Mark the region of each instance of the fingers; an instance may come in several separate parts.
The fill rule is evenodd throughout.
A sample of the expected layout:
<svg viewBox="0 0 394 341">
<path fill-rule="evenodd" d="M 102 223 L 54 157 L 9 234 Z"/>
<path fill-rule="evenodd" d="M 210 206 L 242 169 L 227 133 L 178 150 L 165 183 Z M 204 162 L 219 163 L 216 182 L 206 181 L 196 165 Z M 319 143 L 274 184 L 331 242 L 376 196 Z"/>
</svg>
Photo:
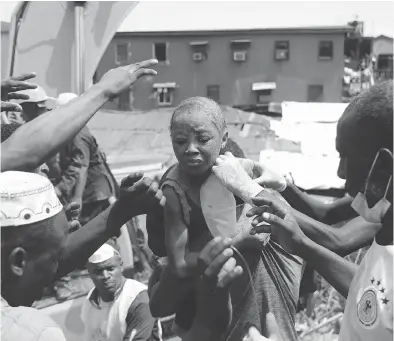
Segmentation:
<svg viewBox="0 0 394 341">
<path fill-rule="evenodd" d="M 232 240 L 229 238 L 224 239 L 220 237 L 216 237 L 208 243 L 203 249 L 200 253 L 198 260 L 198 264 L 197 266 L 199 275 L 203 273 L 212 261 L 215 258 L 222 252 L 226 249 L 231 245 Z M 232 255 L 232 249 L 231 252 Z"/>
<path fill-rule="evenodd" d="M 132 186 L 137 182 L 143 178 L 143 173 L 141 172 L 137 172 L 131 174 L 125 178 L 122 179 L 120 187 L 125 189 Z"/>
<path fill-rule="evenodd" d="M 250 234 L 253 235 L 263 233 L 272 233 L 272 229 L 271 225 L 257 225 L 259 226 L 255 226 L 250 230 Z"/>
<path fill-rule="evenodd" d="M 139 69 L 135 74 L 137 79 L 138 79 L 142 77 L 149 76 L 153 76 L 157 75 L 157 71 L 156 71 L 152 69 Z"/>
<path fill-rule="evenodd" d="M 129 66 L 129 68 L 130 70 L 133 66 L 136 67 L 137 71 L 139 69 L 148 68 L 154 66 L 158 64 L 158 60 L 156 59 L 148 59 L 150 60 L 145 60 Z"/>
<path fill-rule="evenodd" d="M 17 76 L 11 77 L 12 80 L 21 81 L 23 81 L 31 79 L 36 77 L 36 73 L 35 72 L 31 72 L 29 73 L 25 73 L 21 75 Z"/>
<path fill-rule="evenodd" d="M 273 341 L 280 341 L 282 340 L 279 327 L 273 313 L 268 313 L 266 316 L 266 328 L 268 336 L 269 339 Z"/>
<path fill-rule="evenodd" d="M 275 199 L 268 198 L 265 196 L 260 196 L 252 199 L 253 204 L 257 206 L 270 206 L 274 213 L 281 218 L 285 217 L 287 213 L 286 209 Z"/>
<path fill-rule="evenodd" d="M 81 229 L 81 225 L 79 221 L 77 220 L 72 220 L 69 224 L 69 233 L 71 233 L 77 231 L 80 227 Z"/>
<path fill-rule="evenodd" d="M 66 208 L 65 210 L 68 211 L 73 211 L 78 210 L 82 207 L 81 206 L 79 203 L 75 202 L 71 202 Z"/>
<path fill-rule="evenodd" d="M 15 103 L 8 102 L 2 101 L 1 102 L 1 111 L 11 111 L 22 112 L 22 108 L 19 104 Z"/>
<path fill-rule="evenodd" d="M 17 93 L 9 93 L 7 96 L 8 99 L 12 99 L 27 100 L 30 98 L 28 95 Z"/>
<path fill-rule="evenodd" d="M 249 210 L 246 214 L 247 218 L 248 217 L 258 216 L 255 218 L 260 222 L 263 220 L 259 220 L 261 215 L 265 212 L 272 212 L 272 208 L 270 206 L 264 205 L 263 206 L 257 207 L 255 207 Z"/>
<path fill-rule="evenodd" d="M 210 277 L 218 275 L 223 277 L 225 272 L 233 270 L 236 264 L 235 260 L 236 259 L 232 258 L 233 254 L 233 250 L 230 248 L 226 248 L 225 250 L 220 253 L 217 257 L 212 260 L 207 268 L 204 273 L 205 277 Z"/>
<path fill-rule="evenodd" d="M 243 272 L 243 268 L 240 266 L 236 266 L 234 269 L 226 273 L 223 278 L 220 279 L 218 285 L 219 288 L 224 289 L 228 288 L 228 286 L 232 284 L 236 278 L 237 279 Z"/>
</svg>

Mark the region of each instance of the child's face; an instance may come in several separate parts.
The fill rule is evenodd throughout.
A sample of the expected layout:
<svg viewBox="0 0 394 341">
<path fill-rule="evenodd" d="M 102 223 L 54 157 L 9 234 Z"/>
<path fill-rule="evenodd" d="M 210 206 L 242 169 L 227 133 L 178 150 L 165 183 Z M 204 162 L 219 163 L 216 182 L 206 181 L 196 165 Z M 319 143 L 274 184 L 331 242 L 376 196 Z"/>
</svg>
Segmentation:
<svg viewBox="0 0 394 341">
<path fill-rule="evenodd" d="M 218 129 L 214 124 L 208 114 L 198 111 L 194 111 L 191 113 L 179 113 L 173 120 L 171 128 L 171 137 L 174 152 L 181 167 L 187 174 L 194 175 L 200 175 L 205 173 L 211 169 L 219 155 L 221 149 L 225 144 L 227 140 L 227 133 L 220 133 Z"/>
</svg>

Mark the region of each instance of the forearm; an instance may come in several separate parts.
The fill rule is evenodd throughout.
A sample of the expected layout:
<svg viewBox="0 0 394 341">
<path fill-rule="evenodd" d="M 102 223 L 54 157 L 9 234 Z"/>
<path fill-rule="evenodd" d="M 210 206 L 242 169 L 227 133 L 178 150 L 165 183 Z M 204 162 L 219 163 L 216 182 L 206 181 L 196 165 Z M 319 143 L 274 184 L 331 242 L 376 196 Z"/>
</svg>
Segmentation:
<svg viewBox="0 0 394 341">
<path fill-rule="evenodd" d="M 297 254 L 301 257 L 311 266 L 346 299 L 352 281 L 358 266 L 350 262 L 337 255 L 331 251 L 317 244 L 310 239 L 305 237 Z"/>
<path fill-rule="evenodd" d="M 358 217 L 350 221 L 341 227 L 340 228 L 336 228 L 317 221 L 295 210 L 292 211 L 292 212 L 303 232 L 314 242 L 334 252 L 343 257 L 348 255 L 357 250 L 372 243 L 374 237 L 381 227 L 381 224 L 374 224 L 367 222 L 362 218 Z"/>
<path fill-rule="evenodd" d="M 175 313 L 177 308 L 179 304 L 182 300 L 190 291 L 193 283 L 191 278 L 185 279 L 179 279 L 166 267 L 163 271 L 162 275 L 159 282 L 154 285 L 151 291 L 150 298 L 150 309 L 153 317 L 162 317 L 169 316 Z"/>
<path fill-rule="evenodd" d="M 102 105 L 108 100 L 107 94 L 97 85 L 91 88 L 77 99 L 64 106 L 40 116 L 16 130 L 14 134 L 6 141 L 2 144 L 1 167 L 1 171 L 15 170 L 26 171 L 32 171 L 58 151 L 63 144 L 75 137 L 78 133 L 87 123 Z M 45 127 L 45 133 L 42 132 Z"/>
<path fill-rule="evenodd" d="M 293 208 L 302 213 L 310 217 L 319 221 L 323 221 L 327 215 L 330 208 L 330 206 L 320 202 L 312 198 L 306 193 L 302 192 L 296 185 L 289 183 L 286 188 L 281 194 L 284 198 Z"/>
<path fill-rule="evenodd" d="M 70 234 L 67 239 L 65 250 L 60 256 L 58 270 L 56 275 L 56 279 L 61 278 L 76 268 L 85 264 L 88 258 L 102 245 L 109 239 L 117 233 L 124 222 L 120 217 L 116 203 L 115 203 L 80 229 Z"/>
</svg>

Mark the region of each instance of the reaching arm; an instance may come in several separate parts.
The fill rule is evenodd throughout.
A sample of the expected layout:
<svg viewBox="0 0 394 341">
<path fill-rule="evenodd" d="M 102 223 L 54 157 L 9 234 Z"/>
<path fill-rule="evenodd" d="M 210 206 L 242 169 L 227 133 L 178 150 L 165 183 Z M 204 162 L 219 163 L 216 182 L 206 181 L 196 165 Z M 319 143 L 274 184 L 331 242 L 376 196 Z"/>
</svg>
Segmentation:
<svg viewBox="0 0 394 341">
<path fill-rule="evenodd" d="M 56 276 L 56 280 L 61 278 L 76 268 L 84 265 L 89 257 L 102 245 L 109 239 L 117 233 L 123 224 L 123 222 L 119 220 L 119 212 L 117 212 L 117 207 L 115 203 L 106 210 L 89 222 L 82 228 L 68 235 L 64 252 L 61 255 L 58 261 L 58 268 Z"/>
<path fill-rule="evenodd" d="M 108 99 L 108 97 L 101 87 L 95 85 L 84 94 L 66 105 L 42 115 L 20 127 L 9 139 L 2 144 L 1 167 L 1 171 L 13 170 L 32 171 L 58 151 L 62 145 L 74 137 Z M 42 132 L 45 127 L 45 133 Z"/>
<path fill-rule="evenodd" d="M 71 200 L 73 202 L 77 202 L 82 204 L 82 202 L 84 190 L 86 186 L 88 170 L 88 166 L 83 166 L 80 170 L 79 178 L 78 179 L 75 186 L 75 189 L 73 197 Z"/>
<path fill-rule="evenodd" d="M 279 201 L 268 196 L 253 199 L 254 204 L 261 207 L 254 207 L 247 215 L 250 216 L 257 215 L 256 219 L 251 223 L 254 227 L 251 233 L 269 232 L 273 234 L 284 249 L 288 252 L 297 255 L 301 257 L 327 280 L 332 286 L 346 298 L 347 297 L 351 282 L 357 270 L 357 265 L 347 261 L 331 251 L 317 244 L 305 236 L 294 217 L 288 209 L 281 205 Z M 269 226 L 265 225 L 255 226 L 263 221 L 269 223 Z"/>
<path fill-rule="evenodd" d="M 333 224 L 353 218 L 357 216 L 356 212 L 351 207 L 352 197 L 345 197 L 337 200 L 330 204 L 326 204 L 312 198 L 307 194 L 302 191 L 296 186 L 293 184 L 289 183 L 286 188 L 281 194 L 292 207 L 312 218 L 327 224 Z"/>
<path fill-rule="evenodd" d="M 359 249 L 372 243 L 374 237 L 381 227 L 381 224 L 374 224 L 367 222 L 362 218 L 358 217 L 350 221 L 341 227 L 337 228 L 319 222 L 293 209 L 292 213 L 303 232 L 314 242 L 332 251 L 341 256 L 346 256 Z"/>
<path fill-rule="evenodd" d="M 137 79 L 143 76 L 152 75 L 156 75 L 156 71 L 148 68 L 158 63 L 157 60 L 149 60 L 108 71 L 102 78 L 100 82 L 91 87 L 87 92 L 70 102 L 66 105 L 42 115 L 21 127 L 6 141 L 2 144 L 1 163 L 1 172 L 11 170 L 32 171 L 56 153 L 62 145 L 73 138 L 81 130 L 104 103 L 111 98 L 115 97 L 134 84 Z"/>
<path fill-rule="evenodd" d="M 343 297 L 347 298 L 348 292 L 352 281 L 358 267 L 357 265 L 346 260 L 329 250 L 317 244 L 308 238 L 304 238 L 297 254 L 301 257 L 335 288 Z"/>
</svg>

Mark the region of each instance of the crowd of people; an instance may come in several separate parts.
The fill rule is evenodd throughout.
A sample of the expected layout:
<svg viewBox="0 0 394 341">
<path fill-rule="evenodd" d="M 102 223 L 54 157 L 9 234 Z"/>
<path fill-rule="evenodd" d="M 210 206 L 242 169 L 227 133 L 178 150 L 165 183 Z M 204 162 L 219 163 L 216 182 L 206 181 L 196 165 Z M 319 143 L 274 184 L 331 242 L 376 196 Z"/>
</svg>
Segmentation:
<svg viewBox="0 0 394 341">
<path fill-rule="evenodd" d="M 393 81 L 387 81 L 371 87 L 353 99 L 338 122 L 336 147 L 340 155 L 338 176 L 346 180 L 346 189 L 349 195 L 330 204 L 318 202 L 299 189 L 287 176 L 245 157 L 241 149 L 229 138 L 225 119 L 219 106 L 212 100 L 201 97 L 188 98 L 175 109 L 170 122 L 170 135 L 177 162 L 156 182 L 136 172 L 123 179 L 114 199 L 115 184 L 101 152 L 86 125 L 103 104 L 134 85 L 140 77 L 156 75 L 155 59 L 111 70 L 81 96 L 70 96 L 50 110 L 42 103 L 48 99 L 45 94 L 37 100 L 33 95 L 42 90 L 32 82 L 34 72 L 1 81 L 2 134 L 0 186 L 1 208 L 1 337 L 5 340 L 66 340 L 64 332 L 49 316 L 30 306 L 43 295 L 43 289 L 77 269 L 86 267 L 94 285 L 82 307 L 81 319 L 84 325 L 84 340 L 158 340 L 162 338 L 160 318 L 175 314 L 174 332 L 185 341 L 253 340 L 296 341 L 295 318 L 301 279 L 307 263 L 347 299 L 339 340 L 391 340 L 393 336 L 393 218 L 392 204 L 393 128 Z M 147 286 L 124 276 L 122 255 L 112 240 L 118 236 L 121 228 L 135 216 L 147 214 L 148 244 L 157 262 Z M 342 257 L 365 246 L 371 246 L 360 265 L 347 261 Z M 9 122 L 3 112 L 21 112 L 25 123 Z M 221 191 L 203 185 L 211 178 L 219 179 Z M 89 181 L 101 181 L 91 192 L 84 191 Z M 348 221 L 340 229 L 331 226 L 341 221 Z"/>
</svg>

